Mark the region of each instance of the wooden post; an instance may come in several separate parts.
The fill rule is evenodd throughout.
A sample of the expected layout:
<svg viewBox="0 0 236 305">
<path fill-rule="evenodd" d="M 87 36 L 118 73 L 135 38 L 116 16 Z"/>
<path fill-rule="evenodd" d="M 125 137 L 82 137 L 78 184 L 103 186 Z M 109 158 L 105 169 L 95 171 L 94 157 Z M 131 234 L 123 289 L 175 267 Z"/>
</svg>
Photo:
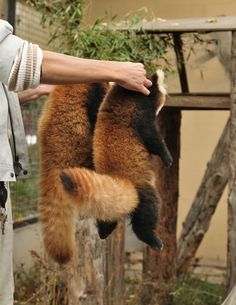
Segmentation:
<svg viewBox="0 0 236 305">
<path fill-rule="evenodd" d="M 16 0 L 8 0 L 8 21 L 13 27 L 15 30 L 15 22 L 16 6 Z"/>
<path fill-rule="evenodd" d="M 73 262 L 65 268 L 65 277 L 67 282 L 68 296 L 68 305 L 105 305 L 106 304 L 106 292 L 105 294 L 106 284 L 104 275 L 105 273 L 105 241 L 100 240 L 97 233 L 97 229 L 94 220 L 90 219 L 80 219 L 77 224 L 77 231 L 76 235 L 77 247 L 77 256 Z"/>
<path fill-rule="evenodd" d="M 195 197 L 188 214 L 183 224 L 183 228 L 178 242 L 177 257 L 177 274 L 186 272 L 205 234 L 209 227 L 212 216 L 214 213 L 220 198 L 228 181 L 228 149 L 230 125 L 228 121 L 209 162 L 201 183 Z"/>
<path fill-rule="evenodd" d="M 157 183 L 157 188 L 162 199 L 162 203 L 159 223 L 158 226 L 158 233 L 164 243 L 164 248 L 162 252 L 155 252 L 148 247 L 146 247 L 144 254 L 144 263 L 143 267 L 144 271 L 143 277 L 144 279 L 144 283 L 142 295 L 142 303 L 146 305 L 151 304 L 163 304 L 165 298 L 163 285 L 173 280 L 176 274 L 176 234 L 177 212 L 179 189 L 179 167 L 180 145 L 180 128 L 181 114 L 180 110 L 170 110 L 164 109 L 158 117 L 161 132 L 165 139 L 174 161 L 172 167 L 168 169 L 164 167 L 158 157 L 155 157 L 154 163 L 156 171 Z M 158 302 L 153 297 L 154 293 L 158 295 Z"/>
<path fill-rule="evenodd" d="M 118 226 L 112 234 L 107 240 L 106 263 L 106 281 L 107 303 L 109 305 L 124 305 L 124 266 L 125 258 L 124 243 L 125 221 L 120 222 Z"/>
<path fill-rule="evenodd" d="M 189 92 L 189 87 L 188 83 L 187 74 L 185 63 L 183 48 L 183 44 L 181 38 L 181 33 L 175 32 L 177 33 L 173 33 L 174 48 L 176 56 L 177 67 L 180 81 L 181 88 L 182 92 L 187 93 Z"/>
<path fill-rule="evenodd" d="M 228 208 L 228 243 L 227 266 L 227 279 L 228 289 L 231 289 L 236 282 L 236 31 L 232 31 L 232 72 L 231 95 L 231 111 L 230 130 L 229 153 L 229 185 Z"/>
</svg>

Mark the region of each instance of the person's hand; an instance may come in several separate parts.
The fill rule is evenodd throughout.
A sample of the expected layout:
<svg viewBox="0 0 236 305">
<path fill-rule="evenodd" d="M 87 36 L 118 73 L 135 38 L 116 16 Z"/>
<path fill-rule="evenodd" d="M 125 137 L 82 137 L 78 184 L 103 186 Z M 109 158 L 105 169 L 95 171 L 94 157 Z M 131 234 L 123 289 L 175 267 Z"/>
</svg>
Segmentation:
<svg viewBox="0 0 236 305">
<path fill-rule="evenodd" d="M 55 85 L 44 84 L 40 84 L 35 90 L 37 89 L 38 93 L 38 98 L 42 96 L 47 96 L 52 92 L 55 87 Z"/>
<path fill-rule="evenodd" d="M 147 80 L 146 72 L 144 68 L 143 64 L 139 63 L 125 62 L 114 62 L 114 64 L 117 64 L 117 77 L 116 82 L 124 88 L 140 92 L 146 95 L 149 95 L 150 91 L 148 89 L 152 84 L 152 83 L 148 78 Z"/>
<path fill-rule="evenodd" d="M 33 89 L 29 89 L 24 91 L 18 92 L 18 97 L 21 104 L 23 104 L 30 101 L 34 101 L 39 99 L 40 97 L 49 95 L 53 90 L 55 86 L 53 85 L 42 84 L 37 87 L 38 88 Z"/>
</svg>

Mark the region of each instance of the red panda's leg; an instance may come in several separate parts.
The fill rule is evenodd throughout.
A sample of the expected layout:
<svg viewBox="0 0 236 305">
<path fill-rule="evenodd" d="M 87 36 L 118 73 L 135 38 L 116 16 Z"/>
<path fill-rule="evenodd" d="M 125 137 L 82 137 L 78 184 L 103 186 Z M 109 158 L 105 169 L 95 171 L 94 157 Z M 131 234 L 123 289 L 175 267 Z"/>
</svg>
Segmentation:
<svg viewBox="0 0 236 305">
<path fill-rule="evenodd" d="M 163 248 L 163 244 L 160 238 L 157 236 L 156 231 L 159 213 L 159 208 L 160 200 L 154 188 L 149 185 L 144 186 L 146 187 L 138 188 L 139 200 L 139 205 L 132 214 L 131 219 L 132 227 L 134 232 L 139 239 L 147 244 L 155 250 L 160 250 Z"/>
<path fill-rule="evenodd" d="M 144 121 L 140 126 L 138 130 L 139 135 L 143 142 L 146 148 L 150 154 L 154 154 L 160 156 L 161 159 L 165 165 L 165 166 L 169 167 L 172 165 L 173 161 L 172 157 L 162 136 L 161 135 L 159 130 L 156 125 L 154 121 L 151 123 L 147 121 L 146 124 Z"/>
</svg>

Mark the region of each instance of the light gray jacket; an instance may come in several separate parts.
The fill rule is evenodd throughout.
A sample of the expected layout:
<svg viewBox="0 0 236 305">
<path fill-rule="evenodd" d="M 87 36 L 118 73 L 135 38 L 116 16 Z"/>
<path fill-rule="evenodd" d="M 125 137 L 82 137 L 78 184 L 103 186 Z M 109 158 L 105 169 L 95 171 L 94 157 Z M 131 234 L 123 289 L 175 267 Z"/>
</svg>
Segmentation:
<svg viewBox="0 0 236 305">
<path fill-rule="evenodd" d="M 6 86 L 13 63 L 19 49 L 21 48 L 24 41 L 13 35 L 13 29 L 7 22 L 0 19 L 0 181 L 14 181 L 18 177 L 22 177 L 28 175 L 29 169 L 27 147 L 21 113 L 18 98 L 16 94 L 8 91 Z"/>
</svg>

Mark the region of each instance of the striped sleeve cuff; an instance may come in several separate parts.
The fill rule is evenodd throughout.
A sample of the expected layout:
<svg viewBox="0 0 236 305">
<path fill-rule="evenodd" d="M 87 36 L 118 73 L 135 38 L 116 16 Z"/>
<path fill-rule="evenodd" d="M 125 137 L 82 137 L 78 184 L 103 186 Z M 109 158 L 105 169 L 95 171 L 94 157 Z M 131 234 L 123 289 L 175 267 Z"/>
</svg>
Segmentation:
<svg viewBox="0 0 236 305">
<path fill-rule="evenodd" d="M 28 42 L 24 41 L 23 45 L 19 50 L 16 56 L 9 76 L 7 85 L 9 90 L 17 92 L 25 90 L 31 88 L 36 88 L 40 84 L 41 70 L 42 60 L 43 56 L 42 51 L 38 46 Z"/>
</svg>

